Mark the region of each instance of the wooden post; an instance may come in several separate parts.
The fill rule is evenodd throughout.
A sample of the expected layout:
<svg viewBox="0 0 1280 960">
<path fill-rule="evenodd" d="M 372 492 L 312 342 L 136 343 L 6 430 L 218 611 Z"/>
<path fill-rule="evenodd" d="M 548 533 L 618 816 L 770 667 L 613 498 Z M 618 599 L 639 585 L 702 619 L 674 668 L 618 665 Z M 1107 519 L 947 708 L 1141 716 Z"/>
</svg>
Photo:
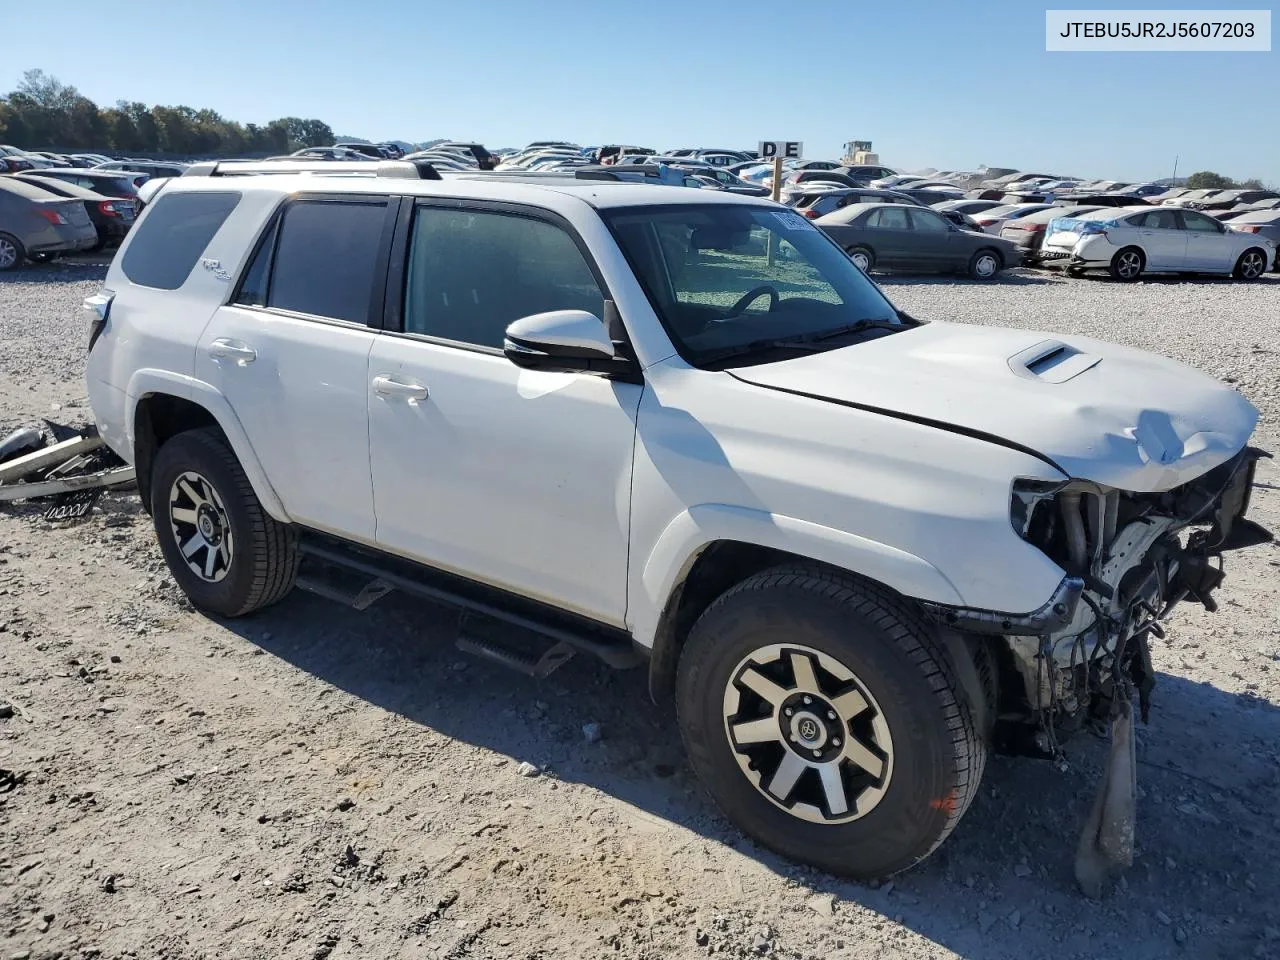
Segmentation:
<svg viewBox="0 0 1280 960">
<path fill-rule="evenodd" d="M 780 197 L 783 173 L 783 157 L 775 156 L 773 162 L 773 171 L 771 199 L 775 202 L 780 202 Z M 769 233 L 767 252 L 767 262 L 770 267 L 774 266 L 776 254 L 776 234 L 772 229 Z"/>
</svg>

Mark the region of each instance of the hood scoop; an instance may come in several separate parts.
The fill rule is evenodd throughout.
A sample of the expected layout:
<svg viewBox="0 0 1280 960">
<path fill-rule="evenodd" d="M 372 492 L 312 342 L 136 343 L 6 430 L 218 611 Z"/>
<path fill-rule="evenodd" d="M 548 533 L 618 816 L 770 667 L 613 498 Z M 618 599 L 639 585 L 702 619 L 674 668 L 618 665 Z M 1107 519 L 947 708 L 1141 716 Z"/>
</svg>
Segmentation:
<svg viewBox="0 0 1280 960">
<path fill-rule="evenodd" d="M 1011 370 L 1021 377 L 1056 384 L 1064 383 L 1100 363 L 1102 358 L 1057 340 L 1044 340 L 1010 357 L 1008 363 Z"/>
</svg>

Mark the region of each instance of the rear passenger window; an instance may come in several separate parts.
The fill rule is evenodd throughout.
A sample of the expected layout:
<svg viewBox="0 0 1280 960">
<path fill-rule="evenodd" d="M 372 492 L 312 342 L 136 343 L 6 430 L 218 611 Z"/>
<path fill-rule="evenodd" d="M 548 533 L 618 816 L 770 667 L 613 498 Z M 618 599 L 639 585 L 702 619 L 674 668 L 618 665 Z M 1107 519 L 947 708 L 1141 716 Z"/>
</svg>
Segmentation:
<svg viewBox="0 0 1280 960">
<path fill-rule="evenodd" d="M 386 201 L 371 203 L 302 200 L 290 204 L 280 222 L 267 303 L 268 307 L 359 323 L 368 323 L 375 268 L 386 217 Z"/>
<path fill-rule="evenodd" d="M 404 310 L 404 331 L 482 346 L 501 348 L 506 327 L 520 317 L 553 310 L 581 309 L 603 318 L 603 295 L 582 253 L 566 231 L 545 221 L 510 214 L 481 211 L 420 207 L 415 215 L 408 266 Z"/>
<path fill-rule="evenodd" d="M 253 259 L 242 280 L 239 294 L 236 299 L 236 303 L 253 306 L 266 306 L 267 302 L 269 270 L 271 260 L 274 253 L 275 238 L 278 230 L 279 220 L 274 220 L 259 244 Z"/>
<path fill-rule="evenodd" d="M 132 283 L 160 289 L 173 290 L 182 286 L 212 238 L 241 199 L 238 192 L 165 193 L 156 202 L 136 230 L 121 263 L 122 270 Z"/>
</svg>

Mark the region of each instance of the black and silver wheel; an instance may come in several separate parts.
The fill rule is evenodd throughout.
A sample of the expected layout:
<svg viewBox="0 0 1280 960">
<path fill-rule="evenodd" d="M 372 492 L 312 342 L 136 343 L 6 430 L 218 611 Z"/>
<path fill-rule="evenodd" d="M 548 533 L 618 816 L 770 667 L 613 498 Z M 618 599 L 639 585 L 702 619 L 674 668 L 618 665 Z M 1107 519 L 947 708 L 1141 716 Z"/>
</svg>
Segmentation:
<svg viewBox="0 0 1280 960">
<path fill-rule="evenodd" d="M 682 653 L 677 681 L 677 702 L 681 731 L 694 770 L 729 819 L 764 845 L 794 859 L 835 873 L 864 878 L 885 876 L 910 867 L 928 855 L 950 833 L 975 795 L 986 757 L 978 710 L 961 689 L 955 667 L 933 629 L 911 607 L 885 589 L 820 568 L 782 566 L 751 577 L 720 597 L 699 618 Z"/>
<path fill-rule="evenodd" d="M 875 262 L 875 258 L 873 253 L 870 249 L 860 246 L 854 246 L 847 251 L 850 258 L 857 267 L 865 273 L 869 273 L 873 267 Z"/>
<path fill-rule="evenodd" d="M 0 272 L 13 269 L 20 265 L 25 256 L 25 251 L 20 241 L 15 237 L 6 233 L 0 233 Z"/>
<path fill-rule="evenodd" d="M 972 256 L 967 269 L 969 277 L 975 280 L 985 281 L 993 279 L 1002 269 L 1003 262 L 998 253 L 989 249 L 983 249 L 978 251 Z"/>
<path fill-rule="evenodd" d="M 1241 255 L 1236 264 L 1233 271 L 1233 276 L 1238 279 L 1249 281 L 1260 279 L 1267 271 L 1268 262 L 1266 255 L 1261 249 L 1251 248 Z"/>
<path fill-rule="evenodd" d="M 1141 275 L 1145 267 L 1145 258 L 1141 250 L 1136 247 L 1127 247 L 1118 252 L 1112 259 L 1109 268 L 1109 272 L 1113 279 L 1128 282 L 1137 280 Z"/>
<path fill-rule="evenodd" d="M 207 428 L 180 433 L 164 444 L 155 456 L 151 480 L 151 500 L 153 519 L 161 550 L 178 585 L 198 608 L 226 616 L 240 616 L 280 600 L 294 586 L 299 560 L 294 529 L 273 519 L 264 511 L 233 452 L 219 431 Z"/>
</svg>

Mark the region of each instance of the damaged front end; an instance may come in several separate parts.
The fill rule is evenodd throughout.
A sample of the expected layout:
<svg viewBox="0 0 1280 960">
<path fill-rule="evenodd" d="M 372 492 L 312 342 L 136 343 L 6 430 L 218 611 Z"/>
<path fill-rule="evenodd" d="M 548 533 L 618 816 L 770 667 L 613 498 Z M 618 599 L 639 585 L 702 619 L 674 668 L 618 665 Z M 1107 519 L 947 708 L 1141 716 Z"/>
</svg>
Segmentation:
<svg viewBox="0 0 1280 960">
<path fill-rule="evenodd" d="M 1111 754 L 1096 803 L 1082 835 L 1076 861 L 1076 876 L 1086 893 L 1096 896 L 1110 870 L 1131 864 L 1136 797 L 1132 702 L 1136 691 L 1141 720 L 1147 721 L 1154 681 L 1149 638 L 1163 636 L 1162 622 L 1180 600 L 1195 600 L 1211 612 L 1217 609 L 1213 594 L 1223 579 L 1223 553 L 1271 541 L 1270 533 L 1246 517 L 1257 461 L 1270 455 L 1248 446 L 1232 458 L 1187 483 L 1163 492 L 1129 492 L 1078 479 L 1057 483 L 1034 480 L 1017 481 L 1013 486 L 1010 515 L 1016 533 L 1055 561 L 1067 574 L 1054 594 L 1039 610 L 1017 615 L 930 605 L 929 612 L 947 627 L 969 635 L 997 635 L 1005 641 L 996 654 L 1002 666 L 995 743 L 1006 752 L 1058 757 L 1061 738 L 1084 727 L 1111 734 Z"/>
</svg>

